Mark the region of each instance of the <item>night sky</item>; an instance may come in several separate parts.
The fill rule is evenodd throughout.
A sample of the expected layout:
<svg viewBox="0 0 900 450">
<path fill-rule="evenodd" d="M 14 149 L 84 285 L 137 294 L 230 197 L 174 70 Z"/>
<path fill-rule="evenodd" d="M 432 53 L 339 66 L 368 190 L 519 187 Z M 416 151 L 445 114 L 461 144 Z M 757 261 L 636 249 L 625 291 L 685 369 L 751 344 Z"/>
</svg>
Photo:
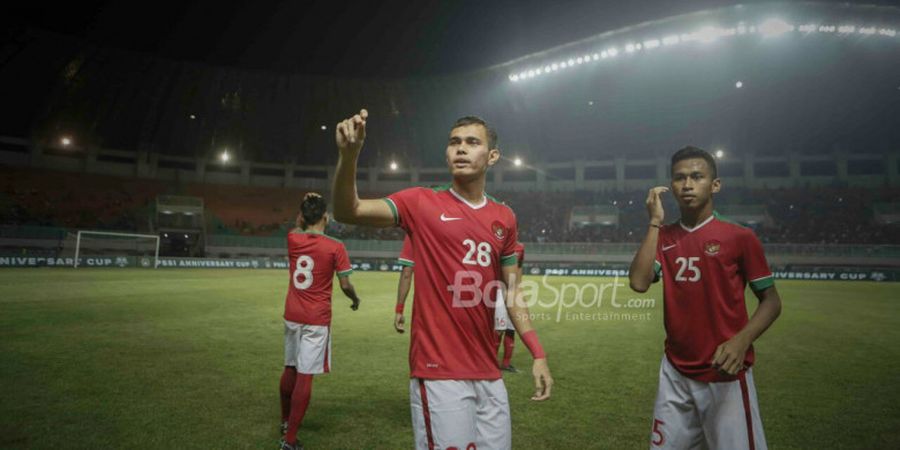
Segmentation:
<svg viewBox="0 0 900 450">
<path fill-rule="evenodd" d="M 376 76 L 399 77 L 459 73 L 502 63 L 538 51 L 625 26 L 704 9 L 750 2 L 714 0 L 612 1 L 608 0 L 516 1 L 380 1 L 357 2 L 319 1 L 245 2 L 236 5 L 229 2 L 203 0 L 172 3 L 85 1 L 4 11 L 9 29 L 28 27 L 48 30 L 85 39 L 90 43 L 148 53 L 169 58 L 243 68 L 335 76 Z M 888 4 L 897 3 L 881 0 L 867 3 Z"/>
</svg>

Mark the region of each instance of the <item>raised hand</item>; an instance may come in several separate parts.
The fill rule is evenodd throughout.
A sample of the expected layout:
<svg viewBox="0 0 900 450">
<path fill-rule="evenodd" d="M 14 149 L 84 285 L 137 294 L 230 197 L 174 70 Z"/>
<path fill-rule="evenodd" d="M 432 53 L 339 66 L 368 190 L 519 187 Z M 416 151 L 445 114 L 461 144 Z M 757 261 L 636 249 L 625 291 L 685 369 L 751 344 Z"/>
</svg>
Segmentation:
<svg viewBox="0 0 900 450">
<path fill-rule="evenodd" d="M 366 122 L 368 115 L 367 109 L 362 109 L 359 113 L 338 123 L 335 129 L 337 146 L 342 156 L 347 157 L 356 157 L 359 153 L 363 145 L 366 135 Z"/>
<path fill-rule="evenodd" d="M 662 200 L 660 196 L 661 194 L 669 191 L 669 188 L 662 186 L 657 186 L 649 190 L 646 201 L 646 205 L 649 216 L 650 222 L 655 225 L 662 225 L 664 218 L 664 212 Z"/>
</svg>

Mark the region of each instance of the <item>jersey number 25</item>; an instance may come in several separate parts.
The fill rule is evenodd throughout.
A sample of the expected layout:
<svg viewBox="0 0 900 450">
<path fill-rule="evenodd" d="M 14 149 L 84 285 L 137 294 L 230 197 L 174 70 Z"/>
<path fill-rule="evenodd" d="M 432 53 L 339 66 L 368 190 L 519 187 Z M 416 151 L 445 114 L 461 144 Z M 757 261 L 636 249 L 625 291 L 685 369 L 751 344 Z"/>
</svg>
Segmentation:
<svg viewBox="0 0 900 450">
<path fill-rule="evenodd" d="M 701 276 L 700 269 L 694 264 L 699 261 L 700 257 L 679 257 L 674 261 L 679 265 L 679 269 L 675 277 L 676 281 L 696 282 L 700 280 Z M 691 275 L 689 276 L 685 277 L 687 271 Z"/>
</svg>

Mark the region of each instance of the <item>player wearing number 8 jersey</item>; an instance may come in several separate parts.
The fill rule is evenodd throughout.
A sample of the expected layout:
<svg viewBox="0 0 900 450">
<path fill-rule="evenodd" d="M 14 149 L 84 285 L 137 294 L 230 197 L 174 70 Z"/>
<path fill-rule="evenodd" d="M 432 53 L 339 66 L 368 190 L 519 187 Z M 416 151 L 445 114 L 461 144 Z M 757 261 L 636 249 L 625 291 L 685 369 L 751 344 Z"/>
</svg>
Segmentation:
<svg viewBox="0 0 900 450">
<path fill-rule="evenodd" d="M 754 362 L 753 342 L 775 321 L 781 310 L 781 302 L 759 241 L 751 230 L 727 221 L 714 211 L 712 197 L 721 187 L 713 157 L 697 147 L 686 147 L 672 155 L 671 189 L 679 205 L 681 217 L 677 224 L 662 225 L 664 214 L 660 195 L 669 190 L 664 187 L 651 188 L 646 202 L 650 218 L 647 234 L 631 265 L 630 280 L 632 289 L 644 293 L 652 282 L 663 279 L 664 321 L 666 331 L 665 354 L 662 360 L 651 434 L 651 448 L 681 449 L 700 448 L 737 450 L 767 448 L 759 412 L 751 366 Z M 748 284 L 760 302 L 753 316 L 748 318 L 744 295 L 745 288 Z"/>
<path fill-rule="evenodd" d="M 360 302 L 348 278 L 352 271 L 348 255 L 342 243 L 325 235 L 324 230 L 328 220 L 325 201 L 319 194 L 309 193 L 303 200 L 297 228 L 288 234 L 288 245 L 290 276 L 284 311 L 285 365 L 280 384 L 283 439 L 281 445 L 283 450 L 301 449 L 302 445 L 297 442 L 296 434 L 305 414 L 310 399 L 313 374 L 330 373 L 331 357 L 331 305 L 333 276 L 337 273 L 342 291 L 352 300 L 351 309 L 356 310 Z"/>
<path fill-rule="evenodd" d="M 440 188 L 410 188 L 377 200 L 360 200 L 356 191 L 356 163 L 365 135 L 367 112 L 363 112 L 337 125 L 336 138 L 340 153 L 334 184 L 334 211 L 337 219 L 346 222 L 378 226 L 400 226 L 409 234 L 413 249 L 415 290 L 412 316 L 410 358 L 411 379 L 409 385 L 416 449 L 472 448 L 500 450 L 511 447 L 511 430 L 508 398 L 495 357 L 498 339 L 494 329 L 494 289 L 506 287 L 512 301 L 508 312 L 534 357 L 535 401 L 549 398 L 552 381 L 545 356 L 528 317 L 527 308 L 515 290 L 517 226 L 515 216 L 509 208 L 487 197 L 484 191 L 487 170 L 500 159 L 496 135 L 483 120 L 473 117 L 462 118 L 452 126 L 446 150 L 446 158 L 453 180 L 451 185 Z"/>
</svg>

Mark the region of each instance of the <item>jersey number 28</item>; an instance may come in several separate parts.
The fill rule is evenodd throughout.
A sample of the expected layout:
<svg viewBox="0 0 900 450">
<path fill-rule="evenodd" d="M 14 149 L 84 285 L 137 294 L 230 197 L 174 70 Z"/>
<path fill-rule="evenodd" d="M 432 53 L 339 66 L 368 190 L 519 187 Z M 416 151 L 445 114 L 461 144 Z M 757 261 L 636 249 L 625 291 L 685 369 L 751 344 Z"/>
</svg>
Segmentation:
<svg viewBox="0 0 900 450">
<path fill-rule="evenodd" d="M 466 254 L 462 261 L 464 264 L 471 265 L 479 265 L 483 267 L 488 267 L 491 263 L 491 245 L 487 242 L 481 242 L 476 244 L 475 240 L 467 239 L 462 242 L 468 249 Z"/>
</svg>

